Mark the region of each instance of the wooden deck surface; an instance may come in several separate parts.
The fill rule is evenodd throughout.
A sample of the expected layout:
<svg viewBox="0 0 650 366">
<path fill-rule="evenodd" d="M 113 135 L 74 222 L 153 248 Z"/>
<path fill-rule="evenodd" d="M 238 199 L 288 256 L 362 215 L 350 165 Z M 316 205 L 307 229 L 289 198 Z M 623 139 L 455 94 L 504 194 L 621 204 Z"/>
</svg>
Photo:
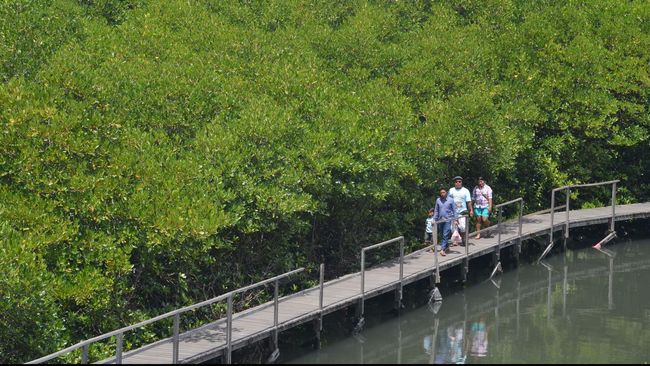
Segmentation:
<svg viewBox="0 0 650 366">
<path fill-rule="evenodd" d="M 179 362 L 188 363 L 202 362 L 221 355 L 226 347 L 226 319 L 220 319 L 211 324 L 180 334 Z M 232 348 L 237 349 L 250 343 L 267 337 L 275 331 L 273 326 L 274 312 L 273 301 L 233 315 Z M 319 317 L 319 288 L 315 287 L 280 299 L 279 308 L 278 330 L 283 330 Z M 355 273 L 324 283 L 324 290 L 322 315 L 327 314 L 359 301 L 360 297 L 360 273 Z M 365 299 L 399 288 L 399 261 L 397 259 L 368 268 L 365 273 Z M 124 353 L 122 363 L 172 363 L 172 339 L 165 339 L 158 342 Z M 404 256 L 404 285 L 432 275 L 434 271 L 434 253 L 424 250 L 420 250 Z M 605 207 L 570 211 L 570 227 L 576 227 L 609 222 L 612 211 L 611 206 Z M 528 239 L 539 235 L 548 234 L 550 225 L 550 213 L 525 215 L 523 219 L 522 232 L 522 239 Z M 476 240 L 470 235 L 468 250 L 470 259 L 494 252 L 498 245 L 498 235 L 494 232 L 491 236 Z M 616 205 L 616 221 L 650 217 L 650 203 Z M 440 271 L 462 263 L 465 257 L 465 246 L 454 246 L 446 257 L 438 256 Z M 503 249 L 518 242 L 518 225 L 515 219 L 502 224 L 501 245 Z M 554 214 L 554 229 L 559 230 L 564 228 L 566 217 L 565 210 Z M 115 359 L 111 358 L 98 363 L 115 363 Z"/>
</svg>

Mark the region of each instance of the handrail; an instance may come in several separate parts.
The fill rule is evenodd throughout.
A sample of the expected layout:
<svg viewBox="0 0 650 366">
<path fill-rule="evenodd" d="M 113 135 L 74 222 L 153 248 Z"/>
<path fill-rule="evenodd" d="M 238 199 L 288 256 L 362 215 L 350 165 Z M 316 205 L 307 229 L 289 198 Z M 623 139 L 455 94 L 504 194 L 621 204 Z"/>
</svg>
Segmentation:
<svg viewBox="0 0 650 366">
<path fill-rule="evenodd" d="M 267 279 L 251 285 L 249 285 L 243 288 L 237 289 L 233 291 L 232 291 L 234 296 L 235 295 L 266 284 L 283 278 L 288 277 L 294 274 L 300 273 L 300 272 L 304 271 L 304 267 L 301 267 L 301 268 Z"/>
<path fill-rule="evenodd" d="M 554 189 L 554 191 L 558 191 L 566 189 L 574 188 L 593 187 L 591 186 L 607 185 L 616 183 L 620 183 L 620 180 L 613 180 L 609 181 L 593 183 L 577 184 L 560 187 Z"/>
<path fill-rule="evenodd" d="M 494 206 L 496 208 L 498 208 L 509 205 L 516 202 L 523 201 L 523 198 L 519 197 L 519 198 L 508 201 Z"/>
<path fill-rule="evenodd" d="M 390 244 L 399 240 L 403 240 L 404 238 L 405 237 L 401 236 L 383 242 L 366 247 L 362 248 L 363 251 L 367 251 L 380 247 Z"/>
<path fill-rule="evenodd" d="M 304 271 L 304 268 L 300 268 L 251 285 L 238 289 L 229 292 L 193 305 L 186 306 L 157 316 L 153 318 L 125 327 L 83 341 L 59 351 L 25 363 L 28 364 L 38 364 L 66 354 L 80 348 L 114 336 L 118 336 L 129 331 L 136 329 L 173 316 L 179 315 L 188 311 L 230 298 L 232 296 L 251 289 L 292 275 L 299 272 Z"/>
</svg>

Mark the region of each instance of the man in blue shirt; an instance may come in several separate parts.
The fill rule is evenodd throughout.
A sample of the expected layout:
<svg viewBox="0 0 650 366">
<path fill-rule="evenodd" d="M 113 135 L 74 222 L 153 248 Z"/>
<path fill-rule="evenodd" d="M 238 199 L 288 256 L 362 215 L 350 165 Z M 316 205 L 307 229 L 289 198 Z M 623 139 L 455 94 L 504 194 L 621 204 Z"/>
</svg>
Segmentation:
<svg viewBox="0 0 650 366">
<path fill-rule="evenodd" d="M 435 221 L 452 218 L 457 216 L 456 206 L 453 200 L 447 197 L 447 191 L 444 187 L 439 189 L 440 197 L 436 201 L 433 217 Z M 452 221 L 448 221 L 443 224 L 441 249 L 439 253 L 443 256 L 447 255 L 445 252 L 448 246 L 448 241 L 450 234 Z"/>
</svg>

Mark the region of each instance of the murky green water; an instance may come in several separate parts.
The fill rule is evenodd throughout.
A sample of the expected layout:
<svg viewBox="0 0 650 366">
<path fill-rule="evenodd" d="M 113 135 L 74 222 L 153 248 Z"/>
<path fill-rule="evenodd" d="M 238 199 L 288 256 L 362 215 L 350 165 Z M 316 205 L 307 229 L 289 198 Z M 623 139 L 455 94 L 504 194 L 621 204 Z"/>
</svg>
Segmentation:
<svg viewBox="0 0 650 366">
<path fill-rule="evenodd" d="M 360 336 L 331 339 L 320 349 L 286 361 L 292 363 L 647 363 L 650 359 L 650 239 L 629 241 L 621 240 L 607 246 L 613 258 L 591 248 L 567 251 L 549 258 L 542 264 L 524 264 L 497 277 L 495 283 L 488 281 L 478 283 L 445 296 L 439 308 L 425 306 L 412 310 L 403 310 L 400 315 L 365 328 Z"/>
</svg>

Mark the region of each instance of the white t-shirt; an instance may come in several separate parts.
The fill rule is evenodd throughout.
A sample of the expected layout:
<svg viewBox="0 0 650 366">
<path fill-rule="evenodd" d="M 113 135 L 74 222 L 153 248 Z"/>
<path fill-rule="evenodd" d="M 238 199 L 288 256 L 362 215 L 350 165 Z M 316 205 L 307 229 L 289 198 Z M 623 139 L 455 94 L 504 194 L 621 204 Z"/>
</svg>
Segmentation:
<svg viewBox="0 0 650 366">
<path fill-rule="evenodd" d="M 459 215 L 467 210 L 467 202 L 471 202 L 471 195 L 468 189 L 464 187 L 457 189 L 453 187 L 448 190 L 448 196 L 453 200 L 457 211 Z"/>
</svg>

